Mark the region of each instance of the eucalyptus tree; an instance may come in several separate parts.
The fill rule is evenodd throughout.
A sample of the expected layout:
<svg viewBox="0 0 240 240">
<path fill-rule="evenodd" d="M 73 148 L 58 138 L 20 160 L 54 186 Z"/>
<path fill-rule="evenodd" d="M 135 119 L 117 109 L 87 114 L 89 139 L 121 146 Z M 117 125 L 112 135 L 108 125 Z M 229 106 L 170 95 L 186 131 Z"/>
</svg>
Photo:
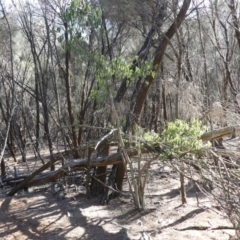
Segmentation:
<svg viewBox="0 0 240 240">
<path fill-rule="evenodd" d="M 5 114 L 1 103 L 1 111 L 2 109 L 3 119 L 5 116 L 5 133 L 4 135 L 2 148 L 0 154 L 0 158 L 1 166 L 5 167 L 4 166 L 3 157 L 7 143 L 12 120 L 14 114 L 15 108 L 15 81 L 14 83 L 15 77 L 14 66 L 13 45 L 13 34 L 9 19 L 7 15 L 6 8 L 3 3 L 4 2 L 0 1 L 1 12 L 2 18 L 0 19 L 6 21 L 4 25 L 1 22 L 1 26 L 4 26 L 6 24 L 6 27 L 8 38 L 6 42 L 7 48 L 9 50 L 5 52 L 7 53 L 8 51 L 9 55 L 9 59 L 1 59 L 1 76 L 2 88 L 4 89 L 6 96 L 6 102 L 7 110 Z M 9 78 L 9 83 L 7 83 L 7 78 Z M 2 170 L 3 175 L 4 173 L 3 168 Z M 8 74 L 9 72 L 9 76 L 7 76 Z M 0 46 L 3 47 L 3 45 Z"/>
<path fill-rule="evenodd" d="M 212 80 L 218 88 L 218 100 L 221 102 L 225 112 L 225 124 L 235 121 L 238 114 L 233 118 L 232 114 L 237 113 L 239 110 L 237 99 L 237 95 L 239 94 L 239 72 L 238 68 L 239 64 L 239 45 L 238 43 L 239 27 L 236 21 L 239 18 L 236 14 L 237 6 L 234 1 L 210 1 L 210 11 L 207 12 L 208 20 L 210 28 L 207 34 L 211 45 L 207 47 L 212 52 L 207 52 L 206 55 L 215 54 L 214 60 L 216 61 L 212 64 L 212 68 L 211 72 L 215 72 L 216 74 Z M 213 74 L 209 75 L 209 77 Z"/>
<path fill-rule="evenodd" d="M 148 110 L 152 104 L 157 104 L 161 92 L 163 96 L 166 90 L 162 87 L 165 73 L 177 78 L 177 87 L 181 87 L 183 75 L 190 82 L 193 78 L 190 46 L 190 36 L 186 35 L 190 31 L 185 31 L 183 23 L 187 15 L 191 1 L 185 0 L 181 3 L 177 1 L 141 1 L 137 0 L 128 2 L 124 1 L 80 1 L 74 0 L 56 1 L 38 0 L 36 5 L 24 4 L 20 2 L 16 5 L 20 27 L 28 42 L 31 55 L 30 62 L 33 68 L 32 82 L 27 86 L 27 90 L 34 88 L 31 96 L 35 101 L 34 117 L 36 118 L 35 131 L 38 140 L 42 131 L 47 141 L 51 156 L 53 156 L 53 133 L 60 131 L 72 149 L 75 158 L 81 157 L 77 148 L 85 141 L 102 136 L 106 131 L 116 126 L 116 121 L 111 115 L 111 96 L 113 96 L 122 127 L 126 133 L 134 130 L 134 126 L 143 123 L 142 112 L 146 111 L 145 122 L 149 121 Z M 174 95 L 168 102 L 164 95 L 161 102 L 164 106 L 164 120 L 167 120 L 168 108 L 170 104 L 175 104 L 175 117 L 182 116 L 178 107 L 179 96 Z M 118 164 L 116 180 L 118 190 L 122 190 L 122 183 L 125 172 L 124 164 Z M 160 113 L 159 105 L 152 109 L 155 115 Z M 106 167 L 98 169 L 98 173 L 106 174 Z M 154 85 L 158 88 L 156 93 L 152 92 Z M 154 128 L 158 131 L 156 120 L 151 120 L 156 122 Z M 147 101 L 149 97 L 153 101 Z M 57 125 L 58 131 L 54 130 Z"/>
<path fill-rule="evenodd" d="M 41 3 L 34 5 L 27 2 L 20 2 L 20 1 L 15 4 L 15 8 L 18 13 L 18 20 L 21 30 L 25 37 L 28 43 L 31 54 L 31 58 L 34 71 L 34 92 L 33 96 L 35 100 L 36 112 L 36 120 L 35 129 L 36 143 L 37 149 L 40 139 L 41 129 L 41 125 L 43 125 L 43 136 L 47 141 L 51 159 L 53 158 L 53 146 L 50 132 L 49 119 L 49 101 L 50 103 L 49 94 L 49 87 L 52 76 L 51 74 L 52 62 L 51 63 L 52 56 L 51 45 L 49 44 L 50 40 L 49 36 L 51 24 L 46 17 L 44 20 L 45 10 Z M 35 31 L 37 27 L 40 31 Z M 51 169 L 54 169 L 53 165 Z"/>
<path fill-rule="evenodd" d="M 172 22 L 170 21 L 168 29 L 165 31 L 162 30 L 162 24 L 163 22 L 167 4 L 166 2 L 162 1 L 158 9 L 158 13 L 155 17 L 153 24 L 147 36 L 142 48 L 140 50 L 137 55 L 139 60 L 145 59 L 149 52 L 153 38 L 153 32 L 159 32 L 161 33 L 159 37 L 155 42 L 156 48 L 153 52 L 152 59 L 148 61 L 152 62 L 152 71 L 143 78 L 138 80 L 135 90 L 132 94 L 131 104 L 130 111 L 127 117 L 124 129 L 125 131 L 129 131 L 135 124 L 139 124 L 140 122 L 142 110 L 150 88 L 154 81 L 155 80 L 154 75 L 158 70 L 163 60 L 164 54 L 168 45 L 169 45 L 171 39 L 181 25 L 185 18 L 187 12 L 190 5 L 191 1 L 187 0 L 182 3 L 179 13 L 177 10 L 178 5 L 174 5 L 174 7 L 172 10 Z M 124 79 L 118 91 L 115 101 L 119 103 L 122 99 L 128 88 L 127 79 Z M 125 172 L 124 164 L 122 163 L 118 165 L 119 170 L 117 176 L 117 184 L 119 189 L 122 190 L 122 183 Z"/>
</svg>

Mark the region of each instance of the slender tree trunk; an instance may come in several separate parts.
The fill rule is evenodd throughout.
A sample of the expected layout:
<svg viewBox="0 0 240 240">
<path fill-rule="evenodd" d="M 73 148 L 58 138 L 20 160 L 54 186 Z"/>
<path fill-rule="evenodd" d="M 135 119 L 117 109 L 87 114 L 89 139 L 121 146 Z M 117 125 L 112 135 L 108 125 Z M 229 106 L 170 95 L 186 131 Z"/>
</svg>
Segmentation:
<svg viewBox="0 0 240 240">
<path fill-rule="evenodd" d="M 36 124 L 35 128 L 36 142 L 36 148 L 38 152 L 39 150 L 39 146 L 40 130 L 40 111 L 39 100 L 40 98 L 39 93 L 38 80 L 36 72 L 35 75 L 35 92 L 36 96 L 35 100 L 36 110 Z"/>
<path fill-rule="evenodd" d="M 232 18 L 232 22 L 234 27 L 235 33 L 235 37 L 236 37 L 239 49 L 240 49 L 240 39 L 239 20 L 237 17 L 237 6 L 235 2 L 235 0 L 230 0 L 228 4 L 229 7 L 231 11 Z"/>
<path fill-rule="evenodd" d="M 200 21 L 199 13 L 199 9 L 195 10 L 197 11 L 198 25 L 199 30 L 200 42 L 202 53 L 202 55 L 204 63 L 204 68 L 205 84 L 205 89 L 206 93 L 204 94 L 208 95 L 205 97 L 205 104 L 206 106 L 204 107 L 208 108 L 209 106 L 210 92 L 209 80 L 208 75 L 207 64 L 205 48 L 202 35 L 202 31 Z"/>
<path fill-rule="evenodd" d="M 1 179 L 4 179 L 6 176 L 6 170 L 4 158 L 2 158 L 1 161 Z"/>
<path fill-rule="evenodd" d="M 99 166 L 101 167 L 97 167 L 96 172 L 96 176 L 99 181 L 93 179 L 92 184 L 92 193 L 97 194 L 101 194 L 101 196 L 104 192 L 104 185 L 100 184 L 102 183 L 105 184 L 106 182 L 107 166 Z M 99 145 L 98 150 L 98 155 L 102 157 L 110 155 L 109 154 L 110 147 L 109 144 L 105 141 L 104 141 Z"/>
<path fill-rule="evenodd" d="M 184 177 L 183 173 L 180 173 L 180 183 L 181 187 L 180 185 L 181 198 L 182 204 L 186 204 L 187 202 L 186 197 L 185 184 Z"/>
<path fill-rule="evenodd" d="M 0 162 L 2 162 L 3 157 L 8 140 L 9 133 L 13 116 L 14 115 L 15 105 L 15 84 L 14 66 L 13 48 L 12 31 L 3 5 L 1 0 L 0 1 L 0 5 L 2 10 L 3 18 L 5 19 L 8 31 L 9 37 L 10 56 L 11 70 L 11 99 L 9 100 L 10 102 L 9 116 L 7 116 L 6 129 L 4 141 L 3 146 L 0 153 Z"/>
<path fill-rule="evenodd" d="M 174 35 L 181 24 L 184 20 L 186 16 L 187 11 L 191 2 L 191 0 L 184 0 L 183 4 L 174 22 L 170 27 L 164 36 L 157 49 L 156 52 L 153 62 L 153 70 L 155 73 L 158 69 L 161 63 L 166 49 L 169 43 L 169 42 Z M 136 103 L 133 110 L 133 117 L 130 122 L 126 128 L 129 129 L 135 124 L 138 124 L 141 114 L 144 102 L 147 96 L 148 91 L 152 84 L 154 80 L 154 79 L 153 75 L 149 75 L 147 76 L 146 76 L 145 80 L 142 84 L 136 98 Z"/>
<path fill-rule="evenodd" d="M 191 0 L 184 0 L 184 1 L 180 10 L 174 22 L 170 27 L 159 44 L 157 49 L 155 55 L 153 62 L 153 71 L 156 72 L 158 71 L 160 65 L 161 65 L 164 54 L 165 51 L 169 43 L 169 42 L 174 35 L 181 24 L 184 20 L 186 16 L 187 11 L 191 2 Z M 145 79 L 140 88 L 137 94 L 134 107 L 134 108 L 130 110 L 133 110 L 133 115 L 131 111 L 130 113 L 127 117 L 127 119 L 126 124 L 124 130 L 128 130 L 132 129 L 133 125 L 139 123 L 140 117 L 148 91 L 152 84 L 154 80 L 154 79 L 153 75 L 148 75 Z M 124 167 L 122 163 L 117 166 L 122 170 L 117 173 L 117 185 L 121 186 L 122 185 L 121 181 L 123 181 L 123 179 L 122 175 L 126 174 L 125 173 L 125 169 L 123 174 L 123 171 Z M 122 92 L 120 91 L 121 93 L 119 98 L 121 99 L 122 97 Z M 117 97 L 117 101 L 119 100 Z"/>
<path fill-rule="evenodd" d="M 72 137 L 74 149 L 75 148 L 79 147 L 78 146 L 77 129 L 76 129 L 74 117 L 72 105 L 72 96 L 71 85 L 70 66 L 70 44 L 69 40 L 68 23 L 66 22 L 64 23 L 65 31 L 65 42 L 66 46 L 65 59 L 65 65 L 66 69 L 65 76 L 65 82 L 67 98 L 67 103 L 69 116 L 72 132 Z M 74 150 L 74 156 L 75 158 L 79 158 L 80 156 L 78 151 L 76 150 Z"/>
</svg>

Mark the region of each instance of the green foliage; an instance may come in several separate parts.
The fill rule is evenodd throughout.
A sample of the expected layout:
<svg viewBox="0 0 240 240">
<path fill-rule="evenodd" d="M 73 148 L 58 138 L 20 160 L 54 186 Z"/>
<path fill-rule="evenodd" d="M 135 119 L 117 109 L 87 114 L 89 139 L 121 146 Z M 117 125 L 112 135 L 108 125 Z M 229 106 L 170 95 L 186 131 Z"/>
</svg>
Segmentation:
<svg viewBox="0 0 240 240">
<path fill-rule="evenodd" d="M 72 0 L 70 6 L 60 13 L 59 16 L 63 23 L 63 25 L 57 26 L 51 31 L 56 35 L 59 42 L 64 48 L 75 52 L 76 53 L 80 53 L 81 49 L 79 47 L 79 42 L 85 42 L 89 32 L 89 29 L 94 28 L 96 29 L 100 27 L 101 23 L 101 10 L 98 8 L 93 8 L 83 0 Z M 66 42 L 65 35 L 65 31 L 67 31 L 69 39 L 67 44 Z"/>
<path fill-rule="evenodd" d="M 154 150 L 159 152 L 161 159 L 165 159 L 170 157 L 177 157 L 184 153 L 188 153 L 199 154 L 201 150 L 205 147 L 209 147 L 212 145 L 208 142 L 205 146 L 200 138 L 203 133 L 207 131 L 207 127 L 202 125 L 201 121 L 196 120 L 192 118 L 189 122 L 181 120 L 177 120 L 173 122 L 169 122 L 166 129 L 163 131 L 162 136 L 152 131 L 150 132 L 143 131 L 138 130 L 138 135 L 142 138 L 144 143 L 141 143 L 141 147 L 145 147 L 147 146 Z"/>
<path fill-rule="evenodd" d="M 165 143 L 171 147 L 168 149 L 168 153 L 175 156 L 180 154 L 184 152 L 192 152 L 198 154 L 201 149 L 203 148 L 203 144 L 201 139 L 200 138 L 200 137 L 203 133 L 207 131 L 207 127 L 202 125 L 200 121 L 193 119 L 192 119 L 188 122 L 181 120 L 177 120 L 173 122 L 169 122 L 166 129 L 163 132 L 163 139 L 164 143 Z"/>
<path fill-rule="evenodd" d="M 160 143 L 162 141 L 160 135 L 158 134 L 153 131 L 149 132 L 148 130 L 148 132 L 144 132 L 143 137 L 144 141 L 146 141 L 150 146 L 154 146 L 156 144 Z"/>
<path fill-rule="evenodd" d="M 161 135 L 153 131 L 147 131 L 139 126 L 135 125 L 134 128 L 134 137 L 130 135 L 129 139 L 124 141 L 125 147 L 134 146 L 142 150 L 145 150 L 159 154 L 158 157 L 161 161 L 172 159 L 177 159 L 190 154 L 198 156 L 204 148 L 208 148 L 212 145 L 210 143 L 204 144 L 201 139 L 202 134 L 206 132 L 208 129 L 207 127 L 202 125 L 201 121 L 193 119 L 192 118 L 189 122 L 181 120 L 177 120 L 173 122 L 169 122 L 166 129 L 162 133 Z"/>
<path fill-rule="evenodd" d="M 111 61 L 104 56 L 99 53 L 94 53 L 93 60 L 96 64 L 96 68 L 94 76 L 98 83 L 98 86 L 93 89 L 91 95 L 92 98 L 101 98 L 101 100 L 103 96 L 108 96 L 110 87 L 111 87 L 115 80 L 121 80 L 125 78 L 127 79 L 127 85 L 134 81 L 138 79 L 139 77 L 143 77 L 149 74 L 153 74 L 152 71 L 152 64 L 149 62 L 145 62 L 141 64 L 141 68 L 132 69 L 132 61 L 127 61 L 121 57 L 114 57 Z"/>
<path fill-rule="evenodd" d="M 140 67 L 136 67 L 133 71 L 132 66 L 132 60 L 127 61 L 122 57 L 116 57 L 112 59 L 102 55 L 100 49 L 90 50 L 89 52 L 89 36 L 91 29 L 101 29 L 102 13 L 98 7 L 93 8 L 83 0 L 72 0 L 70 5 L 65 10 L 61 12 L 59 16 L 62 21 L 63 25 L 60 25 L 53 29 L 53 31 L 62 47 L 66 50 L 69 50 L 74 55 L 76 62 L 79 66 L 83 66 L 87 62 L 91 61 L 91 72 L 93 73 L 97 83 L 91 91 L 90 99 L 96 99 L 99 105 L 104 104 L 105 100 L 109 95 L 109 90 L 116 81 L 126 78 L 128 84 L 138 79 L 149 74 L 154 75 L 151 62 L 143 62 Z M 66 31 L 68 35 L 68 41 L 66 41 L 65 35 Z M 113 91 L 111 95 L 114 95 Z"/>
</svg>

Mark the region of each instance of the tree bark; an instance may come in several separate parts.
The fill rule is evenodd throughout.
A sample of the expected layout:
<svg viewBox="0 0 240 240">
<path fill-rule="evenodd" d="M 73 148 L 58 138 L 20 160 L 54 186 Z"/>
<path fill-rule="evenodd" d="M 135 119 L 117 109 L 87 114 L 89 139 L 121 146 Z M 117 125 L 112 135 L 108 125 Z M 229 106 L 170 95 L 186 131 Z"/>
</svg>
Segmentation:
<svg viewBox="0 0 240 240">
<path fill-rule="evenodd" d="M 158 28 L 160 28 L 163 22 L 166 11 L 166 6 L 164 5 L 160 10 L 153 26 L 148 33 L 148 34 L 141 48 L 137 54 L 138 58 L 138 60 L 134 60 L 132 64 L 131 69 L 134 71 L 136 67 L 139 63 L 139 61 L 146 61 L 151 45 L 154 34 L 157 32 Z M 127 90 L 129 86 L 127 83 L 128 81 L 128 79 L 124 79 L 121 84 L 118 90 L 117 94 L 114 101 L 120 103 Z"/>
<path fill-rule="evenodd" d="M 75 149 L 78 146 L 77 129 L 76 129 L 73 111 L 72 104 L 72 95 L 71 88 L 70 69 L 70 51 L 69 49 L 70 45 L 69 40 L 68 23 L 66 22 L 64 22 L 65 34 L 65 46 L 66 50 L 65 55 L 65 65 L 66 69 L 65 76 L 65 80 L 67 99 L 67 103 L 69 116 L 72 132 L 73 145 Z M 79 158 L 80 156 L 78 151 L 76 149 L 74 152 L 74 156 L 75 158 Z"/>
<path fill-rule="evenodd" d="M 5 150 L 8 140 L 9 133 L 11 126 L 12 119 L 14 114 L 15 106 L 15 84 L 14 77 L 15 79 L 14 70 L 14 64 L 13 47 L 12 30 L 9 22 L 7 16 L 9 14 L 6 14 L 5 9 L 3 5 L 2 1 L 0 1 L 1 11 L 3 15 L 3 19 L 5 19 L 8 31 L 9 37 L 10 56 L 11 70 L 11 97 L 9 100 L 10 104 L 9 113 L 6 119 L 7 119 L 6 124 L 6 133 L 5 133 L 3 146 L 0 153 L 0 162 L 2 161 Z M 17 160 L 14 157 L 15 161 Z"/>
<path fill-rule="evenodd" d="M 240 36 L 239 23 L 239 19 L 237 17 L 237 12 L 235 0 L 230 0 L 230 4 L 229 2 L 228 5 L 231 11 L 232 19 L 233 27 L 234 25 L 235 34 L 238 44 L 240 50 Z"/>
<path fill-rule="evenodd" d="M 157 71 L 162 61 L 164 54 L 165 51 L 168 45 L 170 40 L 174 35 L 181 24 L 184 20 L 186 16 L 187 11 L 191 2 L 191 0 L 184 0 L 183 4 L 180 11 L 177 16 L 174 22 L 170 27 L 164 36 L 162 40 L 158 46 L 153 62 L 153 69 L 151 69 L 155 72 Z M 153 75 L 148 75 L 145 79 L 145 81 L 143 82 L 139 92 L 136 99 L 136 103 L 133 111 L 133 115 L 134 117 L 127 128 L 127 129 L 131 128 L 134 123 L 138 123 L 139 121 L 144 102 L 147 96 L 148 91 L 152 84 L 154 80 L 154 79 Z"/>
<path fill-rule="evenodd" d="M 6 170 L 4 158 L 2 158 L 1 161 L 1 180 L 6 177 Z"/>
<path fill-rule="evenodd" d="M 103 166 L 101 166 L 97 167 L 96 172 L 96 176 L 99 181 L 92 179 L 92 185 L 93 185 L 91 189 L 93 194 L 103 194 L 104 192 L 104 187 L 101 183 L 105 184 L 106 183 L 107 165 Z M 109 154 L 110 147 L 106 140 L 104 141 L 99 145 L 98 150 L 99 154 L 97 154 L 101 157 L 107 157 Z"/>
<path fill-rule="evenodd" d="M 57 170 L 46 173 L 41 173 L 45 170 L 51 166 L 52 162 L 50 161 L 45 164 L 27 177 L 20 183 L 15 187 L 7 194 L 10 196 L 12 196 L 24 187 L 28 187 L 36 185 L 43 184 L 50 182 L 52 182 L 63 176 L 71 169 L 71 171 L 77 170 L 77 171 L 81 170 L 85 170 L 88 166 L 89 162 L 88 158 L 84 159 L 82 159 L 69 161 L 69 162 L 59 169 Z M 91 167 L 104 167 L 108 165 L 112 165 L 117 164 L 122 161 L 122 158 L 121 153 L 116 153 L 109 156 L 93 158 L 91 158 L 90 163 L 91 163 Z M 135 149 L 128 149 L 127 152 L 130 157 L 132 156 L 136 156 L 139 152 Z M 59 158 L 55 158 L 53 162 L 54 163 L 61 160 Z"/>
<path fill-rule="evenodd" d="M 183 4 L 174 22 L 170 27 L 159 44 L 153 61 L 153 72 L 157 72 L 158 69 L 162 61 L 164 54 L 165 51 L 168 45 L 170 40 L 174 35 L 186 16 L 187 11 L 191 2 L 191 0 L 184 0 Z M 148 91 L 152 84 L 154 79 L 153 75 L 148 75 L 140 87 L 140 90 L 138 91 L 135 103 L 135 107 L 133 104 L 133 115 L 130 110 L 130 112 L 127 117 L 126 124 L 124 128 L 125 132 L 130 130 L 134 124 L 139 122 L 140 116 Z M 120 163 L 118 167 L 120 169 L 117 173 L 117 186 L 121 187 L 122 185 L 123 177 L 125 174 L 125 170 L 123 164 L 124 163 Z M 119 89 L 120 92 L 115 99 L 116 102 L 120 102 L 118 101 L 122 99 L 123 94 L 126 92 L 126 86 L 124 86 L 124 93 L 122 89 Z"/>
<path fill-rule="evenodd" d="M 232 126 L 228 127 L 225 127 L 220 129 L 214 130 L 210 132 L 205 133 L 201 136 L 201 140 L 204 141 L 210 141 L 215 139 L 222 138 L 226 136 L 232 136 L 234 134 L 237 136 L 240 131 L 240 126 Z"/>
</svg>

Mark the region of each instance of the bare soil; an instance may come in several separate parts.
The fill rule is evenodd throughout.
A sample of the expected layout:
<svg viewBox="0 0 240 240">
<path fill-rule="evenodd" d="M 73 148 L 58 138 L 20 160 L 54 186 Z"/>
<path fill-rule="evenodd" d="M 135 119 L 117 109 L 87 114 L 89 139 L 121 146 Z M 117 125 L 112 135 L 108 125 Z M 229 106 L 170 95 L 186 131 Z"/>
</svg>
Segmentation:
<svg viewBox="0 0 240 240">
<path fill-rule="evenodd" d="M 57 192 L 50 186 L 44 186 L 41 188 L 32 188 L 29 193 L 20 192 L 15 197 L 9 197 L 5 195 L 3 189 L 0 195 L 0 239 L 9 240 L 17 239 L 22 240 L 28 239 L 61 240 L 65 239 L 69 240 L 78 239 L 101 240 L 151 239 L 172 240 L 179 240 L 183 239 L 194 240 L 227 240 L 232 238 L 235 233 L 230 223 L 223 213 L 219 211 L 217 207 L 201 193 L 197 193 L 198 199 L 195 191 L 190 190 L 187 194 L 188 204 L 181 206 L 179 187 L 179 178 L 177 173 L 171 172 L 163 172 L 159 162 L 154 162 L 152 165 L 146 189 L 146 203 L 147 209 L 141 212 L 134 209 L 132 200 L 128 190 L 127 182 L 124 186 L 123 196 L 112 200 L 108 205 L 101 205 L 99 197 L 86 198 L 84 186 L 80 185 Z M 18 166 L 22 174 L 27 171 L 26 164 L 19 162 Z M 31 169 L 35 163 L 34 159 L 27 161 Z M 12 169 L 11 163 L 8 170 Z M 38 164 L 41 165 L 40 160 Z"/>
</svg>

